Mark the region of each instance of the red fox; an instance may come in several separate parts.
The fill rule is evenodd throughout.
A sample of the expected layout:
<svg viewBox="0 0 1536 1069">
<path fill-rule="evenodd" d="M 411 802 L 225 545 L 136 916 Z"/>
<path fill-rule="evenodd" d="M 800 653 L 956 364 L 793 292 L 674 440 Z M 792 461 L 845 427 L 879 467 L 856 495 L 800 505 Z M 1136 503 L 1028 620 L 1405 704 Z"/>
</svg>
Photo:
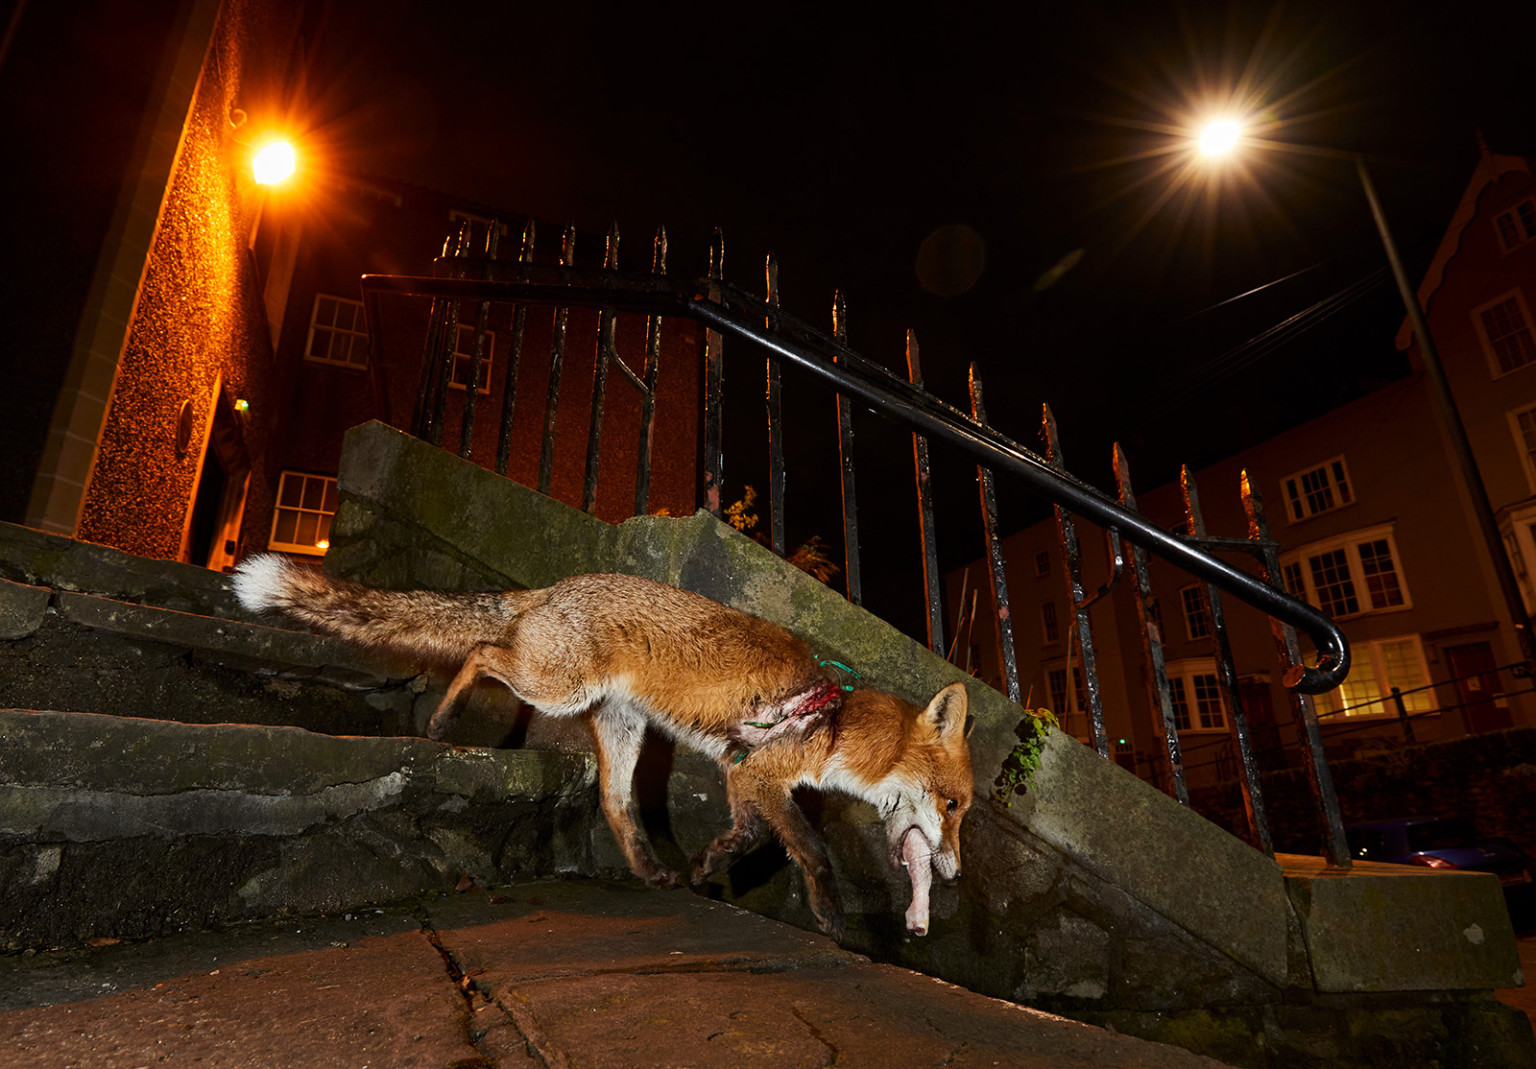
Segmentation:
<svg viewBox="0 0 1536 1069">
<path fill-rule="evenodd" d="M 914 891 L 906 926 L 920 936 L 928 929 L 928 889 L 932 874 L 951 880 L 959 874 L 959 829 L 973 797 L 965 685 L 957 682 L 942 689 L 923 710 L 875 688 L 843 688 L 840 675 L 813 656 L 806 642 L 777 625 L 660 582 L 619 574 L 580 575 L 538 590 L 470 593 L 385 591 L 335 579 L 271 554 L 243 562 L 234 575 L 235 594 L 248 611 L 275 610 L 319 632 L 458 667 L 426 733 L 439 741 L 446 735 L 469 688 L 483 677 L 494 678 L 546 715 L 586 715 L 597 747 L 602 809 L 633 873 L 654 886 L 671 887 L 680 877 L 659 862 L 638 818 L 632 782 L 647 724 L 718 760 L 723 771 L 734 824 L 693 858 L 690 877 L 695 884 L 758 842 L 766 822 L 804 873 L 809 903 L 823 931 L 837 939 L 844 933 L 840 898 L 825 847 L 791 796 L 799 785 L 841 792 L 875 805 L 886 827 L 891 862 L 908 867 Z"/>
</svg>

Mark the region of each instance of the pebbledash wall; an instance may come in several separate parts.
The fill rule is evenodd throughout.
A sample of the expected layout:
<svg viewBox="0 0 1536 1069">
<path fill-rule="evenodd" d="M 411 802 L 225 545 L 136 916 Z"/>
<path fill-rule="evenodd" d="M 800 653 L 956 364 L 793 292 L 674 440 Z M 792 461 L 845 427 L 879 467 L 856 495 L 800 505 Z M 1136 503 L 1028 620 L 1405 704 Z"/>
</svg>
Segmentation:
<svg viewBox="0 0 1536 1069">
<path fill-rule="evenodd" d="M 1320 859 L 1264 856 L 1061 733 L 1049 733 L 1031 791 L 1008 808 L 986 797 L 1024 713 L 998 693 L 973 681 L 969 687 L 979 799 L 963 830 L 963 879 L 935 889 L 930 936 L 910 938 L 901 921 L 910 887 L 889 864 L 883 831 L 869 807 L 831 797 L 810 800 L 829 843 L 848 912 L 849 946 L 983 991 L 1199 1051 L 1238 1065 L 1528 1064 L 1536 1052 L 1528 1020 L 1491 998 L 1490 989 L 1518 983 L 1518 958 L 1497 882 L 1489 877 L 1418 872 L 1399 866 L 1360 865 L 1350 874 L 1323 869 Z M 671 582 L 789 626 L 825 654 L 855 666 L 867 682 L 921 702 L 961 672 L 703 512 L 688 519 L 640 518 L 610 526 L 376 423 L 349 432 L 341 469 L 342 503 L 326 568 L 336 574 L 389 587 L 532 588 L 584 571 L 619 571 Z M 652 832 L 677 866 L 729 823 L 718 769 L 697 755 L 653 744 L 641 774 Z M 745 857 L 702 891 L 810 928 L 798 875 L 775 847 Z M 590 746 L 582 739 L 542 734 L 535 719 L 512 733 L 529 746 Z M 463 722 L 470 732 L 496 713 L 487 707 Z M 607 866 L 622 865 L 610 843 Z"/>
</svg>

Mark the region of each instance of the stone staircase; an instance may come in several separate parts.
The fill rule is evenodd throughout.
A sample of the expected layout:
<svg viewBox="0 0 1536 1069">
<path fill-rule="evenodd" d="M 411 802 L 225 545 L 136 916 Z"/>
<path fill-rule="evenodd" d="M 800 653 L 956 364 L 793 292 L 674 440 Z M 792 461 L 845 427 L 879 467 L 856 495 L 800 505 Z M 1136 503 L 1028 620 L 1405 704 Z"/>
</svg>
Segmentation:
<svg viewBox="0 0 1536 1069">
<path fill-rule="evenodd" d="M 595 870 L 592 845 L 595 761 L 581 752 L 456 748 L 411 737 L 417 701 L 430 702 L 428 682 L 414 667 L 378 663 L 339 643 L 252 622 L 235 605 L 224 577 L 191 566 L 145 559 L 8 525 L 0 529 L 0 707 L 0 790 L 0 951 L 149 937 L 288 913 L 336 913 L 458 886 Z"/>
</svg>

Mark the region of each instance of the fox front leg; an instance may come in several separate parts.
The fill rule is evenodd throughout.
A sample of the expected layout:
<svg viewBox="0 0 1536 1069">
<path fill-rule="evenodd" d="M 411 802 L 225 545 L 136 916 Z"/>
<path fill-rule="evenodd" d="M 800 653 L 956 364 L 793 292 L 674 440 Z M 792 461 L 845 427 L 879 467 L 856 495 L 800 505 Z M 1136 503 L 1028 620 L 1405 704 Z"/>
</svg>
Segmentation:
<svg viewBox="0 0 1536 1069">
<path fill-rule="evenodd" d="M 770 789 L 752 797 L 744 798 L 769 824 L 804 875 L 808 901 L 822 931 L 835 941 L 841 942 L 844 937 L 843 913 L 836 879 L 823 841 L 788 792 L 780 792 Z"/>
<path fill-rule="evenodd" d="M 731 863 L 735 857 L 752 849 L 762 837 L 763 823 L 754 810 L 740 798 L 735 788 L 729 765 L 723 763 L 724 775 L 729 803 L 733 819 L 732 827 L 696 854 L 692 862 L 690 878 L 693 885 L 697 886 L 718 869 Z"/>
</svg>

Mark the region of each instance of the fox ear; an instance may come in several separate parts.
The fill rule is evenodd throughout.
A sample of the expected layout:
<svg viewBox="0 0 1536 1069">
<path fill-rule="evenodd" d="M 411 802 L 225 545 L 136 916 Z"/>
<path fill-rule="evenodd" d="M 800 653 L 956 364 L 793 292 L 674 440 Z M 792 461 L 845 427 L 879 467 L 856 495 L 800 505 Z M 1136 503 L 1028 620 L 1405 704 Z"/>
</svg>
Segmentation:
<svg viewBox="0 0 1536 1069">
<path fill-rule="evenodd" d="M 955 682 L 938 692 L 920 716 L 920 722 L 932 729 L 942 742 L 948 743 L 965 738 L 969 695 L 963 682 Z"/>
</svg>

